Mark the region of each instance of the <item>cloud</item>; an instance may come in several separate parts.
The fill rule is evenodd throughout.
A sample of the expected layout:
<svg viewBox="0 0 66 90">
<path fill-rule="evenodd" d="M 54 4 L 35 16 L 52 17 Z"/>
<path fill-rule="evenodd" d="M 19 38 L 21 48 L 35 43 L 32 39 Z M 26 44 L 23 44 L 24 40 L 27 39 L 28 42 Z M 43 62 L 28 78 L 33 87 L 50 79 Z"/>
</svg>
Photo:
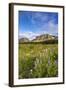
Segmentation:
<svg viewBox="0 0 66 90">
<path fill-rule="evenodd" d="M 57 12 L 56 14 L 54 13 L 50 14 L 52 13 L 47 14 L 49 13 L 36 12 L 34 13 L 32 13 L 32 19 L 31 17 L 32 24 L 38 28 L 38 29 L 43 30 L 44 30 L 45 33 L 47 30 L 47 33 L 50 29 L 50 32 L 56 32 L 57 34 L 58 30 L 58 23 L 57 16 L 58 18 L 57 14 L 58 16 Z"/>
<path fill-rule="evenodd" d="M 32 13 L 32 16 L 31 20 L 32 24 L 36 25 L 41 26 L 48 21 L 49 17 L 47 13 L 44 13 L 44 14 L 40 12 L 34 12 L 36 13 Z"/>
<path fill-rule="evenodd" d="M 57 35 L 58 33 L 58 19 L 57 21 L 58 17 L 58 14 L 56 13 L 50 13 L 46 12 L 48 13 L 44 12 L 46 13 L 40 12 L 27 12 L 25 13 L 24 11 L 24 15 L 23 15 L 25 20 L 24 21 L 26 22 L 22 23 L 21 24 L 21 28 L 20 29 L 22 30 L 19 30 L 19 38 L 25 37 L 31 39 L 29 40 L 35 39 L 36 36 L 43 34 L 48 34 Z"/>
<path fill-rule="evenodd" d="M 53 23 L 53 20 L 50 20 L 49 22 L 43 25 L 43 26 L 36 30 L 32 32 L 31 30 L 20 30 L 19 33 L 19 38 L 24 38 L 25 37 L 29 39 L 30 40 L 32 40 L 36 38 L 36 36 L 42 35 L 43 34 L 47 34 L 58 35 L 58 24 Z"/>
<path fill-rule="evenodd" d="M 52 23 L 55 21 L 51 20 L 46 23 L 41 27 L 40 28 L 41 31 L 44 32 L 48 33 L 49 34 L 57 35 L 58 31 L 58 24 Z"/>
<path fill-rule="evenodd" d="M 40 34 L 29 31 L 25 32 L 26 31 L 22 32 L 23 31 L 19 32 L 19 38 L 28 38 L 29 40 L 36 39 L 34 38 Z"/>
</svg>

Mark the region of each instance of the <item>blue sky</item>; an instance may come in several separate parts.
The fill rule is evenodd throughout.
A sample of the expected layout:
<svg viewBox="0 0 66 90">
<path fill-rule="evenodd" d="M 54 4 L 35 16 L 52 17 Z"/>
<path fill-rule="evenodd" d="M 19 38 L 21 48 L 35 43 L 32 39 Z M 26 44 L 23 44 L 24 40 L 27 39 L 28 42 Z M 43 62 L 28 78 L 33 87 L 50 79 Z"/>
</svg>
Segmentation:
<svg viewBox="0 0 66 90">
<path fill-rule="evenodd" d="M 19 29 L 19 38 L 26 37 L 30 39 L 31 40 L 35 38 L 37 36 L 43 34 L 48 34 L 57 35 L 58 33 L 58 13 L 50 12 L 41 12 L 27 11 L 19 11 L 19 18 L 18 16 L 19 20 L 18 18 L 19 22 L 19 27 L 18 25 Z"/>
</svg>

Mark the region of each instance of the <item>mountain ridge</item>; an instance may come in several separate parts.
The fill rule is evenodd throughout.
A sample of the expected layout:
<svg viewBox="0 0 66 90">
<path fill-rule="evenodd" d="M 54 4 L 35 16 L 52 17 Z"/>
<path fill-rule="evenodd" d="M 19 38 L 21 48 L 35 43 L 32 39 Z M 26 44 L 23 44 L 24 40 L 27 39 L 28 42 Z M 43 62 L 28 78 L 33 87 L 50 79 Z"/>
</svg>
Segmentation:
<svg viewBox="0 0 66 90">
<path fill-rule="evenodd" d="M 36 36 L 36 38 L 32 40 L 27 39 L 29 38 L 24 37 L 19 39 L 19 43 L 26 42 L 42 42 L 46 41 L 50 40 L 48 41 L 54 40 L 58 40 L 58 36 L 56 36 L 48 34 L 41 34 L 43 35 Z"/>
</svg>

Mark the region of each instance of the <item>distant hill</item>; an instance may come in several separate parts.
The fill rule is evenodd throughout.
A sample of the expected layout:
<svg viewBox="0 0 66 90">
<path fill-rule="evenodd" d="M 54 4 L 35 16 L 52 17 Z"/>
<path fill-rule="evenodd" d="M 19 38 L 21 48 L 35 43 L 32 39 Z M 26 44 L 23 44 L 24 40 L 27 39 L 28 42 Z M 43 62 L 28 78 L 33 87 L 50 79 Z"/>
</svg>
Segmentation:
<svg viewBox="0 0 66 90">
<path fill-rule="evenodd" d="M 43 34 L 43 35 L 36 36 L 36 38 L 30 41 L 28 38 L 23 38 L 19 39 L 19 43 L 28 42 L 45 42 L 47 43 L 50 42 L 48 43 L 53 42 L 57 42 L 58 40 L 58 36 L 55 36 L 47 34 Z"/>
<path fill-rule="evenodd" d="M 19 43 L 25 42 L 29 42 L 29 39 L 27 38 L 20 38 L 19 41 Z"/>
</svg>

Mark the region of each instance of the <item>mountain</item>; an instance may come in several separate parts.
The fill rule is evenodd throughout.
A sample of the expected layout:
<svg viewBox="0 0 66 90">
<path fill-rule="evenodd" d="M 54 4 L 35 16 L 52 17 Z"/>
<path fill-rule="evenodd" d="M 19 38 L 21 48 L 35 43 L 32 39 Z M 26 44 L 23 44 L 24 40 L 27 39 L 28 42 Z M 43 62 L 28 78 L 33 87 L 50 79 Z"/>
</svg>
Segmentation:
<svg viewBox="0 0 66 90">
<path fill-rule="evenodd" d="M 55 36 L 47 34 L 41 34 L 43 35 L 36 36 L 36 38 L 30 41 L 29 39 L 24 37 L 24 38 L 19 39 L 19 43 L 30 42 L 38 42 L 49 43 L 47 42 L 51 43 L 55 43 L 56 42 L 57 44 L 58 40 L 58 36 Z"/>
<path fill-rule="evenodd" d="M 19 41 L 19 43 L 25 42 L 29 42 L 29 39 L 24 37 L 25 38 L 20 38 Z"/>
<path fill-rule="evenodd" d="M 56 36 L 51 35 L 47 34 L 43 34 L 43 35 L 38 36 L 34 39 L 31 41 L 36 42 L 40 42 L 50 40 L 58 40 L 58 37 Z"/>
</svg>

